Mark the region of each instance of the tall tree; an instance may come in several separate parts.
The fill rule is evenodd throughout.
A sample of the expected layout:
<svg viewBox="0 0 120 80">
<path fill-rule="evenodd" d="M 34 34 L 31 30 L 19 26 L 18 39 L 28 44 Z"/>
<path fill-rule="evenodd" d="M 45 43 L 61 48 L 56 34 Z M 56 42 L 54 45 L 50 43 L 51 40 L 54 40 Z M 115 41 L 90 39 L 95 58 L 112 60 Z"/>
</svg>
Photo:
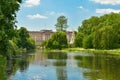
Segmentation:
<svg viewBox="0 0 120 80">
<path fill-rule="evenodd" d="M 120 19 L 119 21 L 120 17 L 120 13 L 109 13 L 111 14 L 106 14 L 102 16 L 98 17 L 92 17 L 88 19 L 83 21 L 81 26 L 79 26 L 78 31 L 79 32 L 83 33 L 85 37 L 84 36 L 83 42 L 83 44 L 84 42 L 83 47 L 87 48 L 91 48 L 92 47 L 96 49 L 108 49 L 119 48 L 120 46 Z"/>
<path fill-rule="evenodd" d="M 7 46 L 9 42 L 10 38 L 11 40 L 14 35 L 14 30 L 16 26 L 15 24 L 16 22 L 16 12 L 19 10 L 20 4 L 22 1 L 23 0 L 0 0 L 0 53 L 4 55 L 5 55 L 5 51 L 6 53 L 7 51 L 9 47 L 10 46 Z"/>
<path fill-rule="evenodd" d="M 59 31 L 66 31 L 66 30 L 68 27 L 67 22 L 67 18 L 64 16 L 60 16 L 59 18 L 58 16 L 57 23 L 54 25 L 56 26 L 56 30 Z"/>
</svg>

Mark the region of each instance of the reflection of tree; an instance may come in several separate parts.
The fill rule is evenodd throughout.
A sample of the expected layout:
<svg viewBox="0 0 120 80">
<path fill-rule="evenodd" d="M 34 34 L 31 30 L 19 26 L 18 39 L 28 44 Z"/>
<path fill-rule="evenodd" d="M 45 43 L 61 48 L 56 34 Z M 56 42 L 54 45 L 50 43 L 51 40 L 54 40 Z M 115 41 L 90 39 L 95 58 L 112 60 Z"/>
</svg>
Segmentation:
<svg viewBox="0 0 120 80">
<path fill-rule="evenodd" d="M 20 71 L 22 72 L 27 69 L 29 62 L 25 59 L 21 59 L 19 62 Z"/>
<path fill-rule="evenodd" d="M 55 67 L 56 66 L 66 66 L 66 61 L 64 60 L 59 60 L 61 61 L 57 61 L 53 63 Z"/>
<path fill-rule="evenodd" d="M 57 79 L 58 80 L 67 80 L 67 76 L 66 65 L 66 60 L 59 60 L 53 63 L 54 65 L 55 66 L 56 66 Z"/>
<path fill-rule="evenodd" d="M 48 59 L 54 59 L 56 61 L 52 63 L 54 64 L 52 65 L 56 66 L 56 70 L 57 80 L 67 80 L 67 76 L 66 65 L 67 54 L 65 53 L 60 52 L 54 53 L 55 52 L 46 53 L 48 54 Z"/>
<path fill-rule="evenodd" d="M 17 65 L 16 64 L 16 60 L 12 59 L 10 59 L 6 61 L 6 73 L 8 78 L 11 74 L 15 73 Z"/>
<path fill-rule="evenodd" d="M 63 52 L 51 52 L 47 53 L 48 55 L 48 59 L 55 59 L 60 60 L 67 59 L 67 54 Z"/>
<path fill-rule="evenodd" d="M 4 65 L 4 72 L 6 72 L 5 77 L 6 75 L 6 77 L 8 80 L 10 76 L 15 74 L 18 69 L 20 68 L 21 71 L 23 71 L 27 69 L 28 65 L 27 56 L 23 55 L 21 57 L 17 58 L 15 58 L 7 60 L 6 60 L 5 64 L 7 65 Z M 0 80 L 2 80 L 1 78 Z M 5 80 L 4 78 L 3 80 Z M 1 69 L 1 68 L 0 67 L 0 69 Z M 1 73 L 1 72 L 0 71 L 0 73 Z"/>
<path fill-rule="evenodd" d="M 88 80 L 95 80 L 99 79 L 106 80 L 119 80 L 120 78 L 119 73 L 120 75 L 120 58 L 115 57 L 112 55 L 98 54 L 94 54 L 94 56 L 79 56 L 81 61 L 78 62 L 78 66 L 83 68 L 88 70 L 86 71 L 84 71 L 83 74 L 85 77 L 90 77 L 90 79 Z M 78 57 L 75 59 L 79 59 Z"/>
<path fill-rule="evenodd" d="M 6 60 L 2 57 L 0 55 L 0 80 L 6 80 L 6 76 L 5 71 L 6 69 L 5 64 Z"/>
<path fill-rule="evenodd" d="M 57 67 L 56 70 L 57 76 L 57 80 L 67 80 L 67 74 L 66 67 Z"/>
</svg>

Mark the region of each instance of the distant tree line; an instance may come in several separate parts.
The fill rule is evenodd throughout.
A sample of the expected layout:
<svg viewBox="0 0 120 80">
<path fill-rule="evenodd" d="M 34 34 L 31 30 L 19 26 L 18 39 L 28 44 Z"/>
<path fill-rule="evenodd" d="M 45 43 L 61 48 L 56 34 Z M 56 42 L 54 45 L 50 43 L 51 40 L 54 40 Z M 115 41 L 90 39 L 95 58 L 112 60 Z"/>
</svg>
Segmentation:
<svg viewBox="0 0 120 80">
<path fill-rule="evenodd" d="M 120 13 L 109 13 L 111 14 L 106 14 L 102 16 L 98 17 L 94 16 L 88 19 L 83 21 L 81 26 L 78 27 L 78 32 L 75 38 L 75 39 L 74 43 L 75 47 L 92 48 L 99 49 L 110 49 L 119 48 L 120 46 Z"/>
</svg>

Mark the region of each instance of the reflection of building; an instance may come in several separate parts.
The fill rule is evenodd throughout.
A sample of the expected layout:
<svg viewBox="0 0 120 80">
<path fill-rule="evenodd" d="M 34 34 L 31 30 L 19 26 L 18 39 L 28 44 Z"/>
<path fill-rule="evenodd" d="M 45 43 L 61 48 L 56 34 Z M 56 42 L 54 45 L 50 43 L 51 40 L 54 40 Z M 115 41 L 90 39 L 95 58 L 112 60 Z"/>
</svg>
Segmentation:
<svg viewBox="0 0 120 80">
<path fill-rule="evenodd" d="M 47 40 L 51 37 L 50 36 L 54 33 L 52 30 L 42 30 L 40 31 L 29 31 L 30 37 L 34 38 L 35 40 L 36 45 L 39 45 L 42 41 Z M 68 43 L 72 44 L 74 40 L 75 34 L 75 33 L 68 31 L 67 34 Z"/>
<path fill-rule="evenodd" d="M 68 58 L 69 60 L 70 58 L 70 62 L 69 66 L 70 66 L 74 67 L 75 65 L 74 60 L 75 60 L 73 55 L 69 55 Z"/>
</svg>

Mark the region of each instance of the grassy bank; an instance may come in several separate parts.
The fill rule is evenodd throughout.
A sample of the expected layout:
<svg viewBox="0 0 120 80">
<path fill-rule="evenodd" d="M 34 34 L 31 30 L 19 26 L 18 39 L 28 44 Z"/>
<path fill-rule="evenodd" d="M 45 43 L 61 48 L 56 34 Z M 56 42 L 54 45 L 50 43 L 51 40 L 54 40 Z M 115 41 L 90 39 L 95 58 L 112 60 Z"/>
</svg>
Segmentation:
<svg viewBox="0 0 120 80">
<path fill-rule="evenodd" d="M 65 48 L 67 49 L 57 50 L 45 50 L 45 51 L 58 52 L 83 52 L 96 53 L 103 53 L 116 54 L 120 54 L 120 49 L 116 49 L 108 50 L 103 50 L 91 49 L 77 48 Z"/>
</svg>

